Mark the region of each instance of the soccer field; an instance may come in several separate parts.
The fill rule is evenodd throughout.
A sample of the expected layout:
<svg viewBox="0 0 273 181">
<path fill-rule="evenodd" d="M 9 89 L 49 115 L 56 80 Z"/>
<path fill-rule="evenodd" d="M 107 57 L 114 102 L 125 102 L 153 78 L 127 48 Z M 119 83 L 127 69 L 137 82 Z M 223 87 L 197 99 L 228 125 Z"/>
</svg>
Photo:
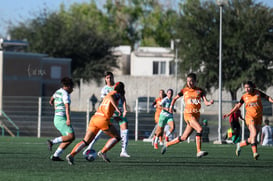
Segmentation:
<svg viewBox="0 0 273 181">
<path fill-rule="evenodd" d="M 256 180 L 273 180 L 273 147 L 257 147 L 260 154 L 259 160 L 256 161 L 253 159 L 250 146 L 242 148 L 241 157 L 236 157 L 234 153 L 235 145 L 225 145 L 203 144 L 203 150 L 209 151 L 209 155 L 200 159 L 196 159 L 196 150 L 194 142 L 188 143 L 181 143 L 170 147 L 164 155 L 161 155 L 160 150 L 154 150 L 150 143 L 140 141 L 136 142 L 132 140 L 129 141 L 128 151 L 132 158 L 119 158 L 120 149 L 120 145 L 116 145 L 113 149 L 108 152 L 108 156 L 111 160 L 111 163 L 107 163 L 98 158 L 93 162 L 87 162 L 79 153 L 75 158 L 75 165 L 69 166 L 66 161 L 62 162 L 54 162 L 49 159 L 50 154 L 47 149 L 46 138 L 40 138 L 18 137 L 14 138 L 10 137 L 0 137 L 0 180 L 7 181 L 19 180 L 34 181 L 42 180 L 47 181 L 51 180 L 56 181 L 60 180 L 64 181 L 77 180 L 114 181 L 151 180 L 177 181 L 180 180 L 185 181 L 198 180 L 216 181 L 229 180 Z M 65 159 L 65 156 L 79 140 L 75 140 L 61 157 Z M 106 140 L 101 139 L 95 146 L 96 151 L 102 147 Z M 56 147 L 54 146 L 54 152 Z"/>
</svg>

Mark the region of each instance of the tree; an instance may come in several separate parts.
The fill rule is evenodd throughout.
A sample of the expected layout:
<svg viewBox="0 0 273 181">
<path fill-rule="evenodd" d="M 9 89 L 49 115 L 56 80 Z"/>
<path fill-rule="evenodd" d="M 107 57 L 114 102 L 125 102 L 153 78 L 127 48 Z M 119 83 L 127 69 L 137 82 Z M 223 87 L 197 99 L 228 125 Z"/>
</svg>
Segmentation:
<svg viewBox="0 0 273 181">
<path fill-rule="evenodd" d="M 252 0 L 230 0 L 228 6 L 223 7 L 223 35 L 222 68 L 223 88 L 231 93 L 232 100 L 237 100 L 236 95 L 237 91 L 241 86 L 243 81 L 250 80 L 254 81 L 260 89 L 264 89 L 273 82 L 273 71 L 270 67 L 272 66 L 273 38 L 273 10 L 263 5 Z M 199 85 L 209 90 L 213 87 L 218 87 L 219 61 L 218 59 L 219 45 L 219 7 L 212 1 L 201 2 L 198 0 L 188 0 L 181 5 L 182 11 L 180 16 L 177 33 L 182 42 L 179 45 L 179 55 L 182 60 L 179 66 L 181 76 L 185 78 L 187 73 L 193 71 L 198 73 Z"/>
<path fill-rule="evenodd" d="M 33 19 L 28 23 L 23 22 L 17 26 L 12 28 L 9 32 L 14 39 L 27 39 L 29 43 L 29 50 L 33 52 L 44 53 L 48 54 L 49 56 L 71 58 L 72 60 L 72 74 L 75 79 L 80 78 L 84 78 L 84 80 L 94 79 L 100 82 L 100 79 L 103 75 L 105 70 L 111 70 L 115 67 L 117 67 L 116 58 L 112 54 L 111 49 L 119 44 L 119 40 L 116 33 L 108 28 L 107 19 L 103 13 L 98 9 L 94 3 L 88 4 L 74 4 L 66 11 L 63 4 L 60 8 L 60 11 L 51 13 L 43 12 L 37 17 Z"/>
<path fill-rule="evenodd" d="M 178 15 L 175 11 L 169 8 L 164 8 L 167 2 L 153 1 L 147 0 L 143 1 L 131 0 L 118 0 L 113 2 L 112 0 L 108 0 L 105 5 L 106 13 L 114 28 L 121 34 L 121 38 L 124 43 L 130 44 L 133 49 L 136 46 L 157 46 L 170 47 L 170 40 L 175 38 L 175 30 L 176 22 Z"/>
</svg>

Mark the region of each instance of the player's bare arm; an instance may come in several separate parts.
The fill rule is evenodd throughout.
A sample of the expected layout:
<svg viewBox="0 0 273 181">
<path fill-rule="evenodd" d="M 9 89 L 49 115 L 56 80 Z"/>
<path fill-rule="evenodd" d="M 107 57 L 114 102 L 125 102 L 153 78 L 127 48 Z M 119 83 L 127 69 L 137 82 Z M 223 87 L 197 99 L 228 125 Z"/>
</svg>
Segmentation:
<svg viewBox="0 0 273 181">
<path fill-rule="evenodd" d="M 70 107 L 68 103 L 66 104 L 65 105 L 66 115 L 67 119 L 66 123 L 69 127 L 71 125 L 70 112 Z"/>
<path fill-rule="evenodd" d="M 173 111 L 173 109 L 174 105 L 178 98 L 179 100 L 180 96 L 178 95 L 176 95 L 172 101 L 170 106 L 169 111 L 171 114 Z"/>
<path fill-rule="evenodd" d="M 239 109 L 240 108 L 242 104 L 240 103 L 241 102 L 237 103 L 234 107 L 228 114 L 224 114 L 223 118 L 224 117 L 225 118 L 229 116 Z"/>
<path fill-rule="evenodd" d="M 52 105 L 54 104 L 54 100 L 53 95 L 50 99 L 49 104 Z"/>
<path fill-rule="evenodd" d="M 214 100 L 212 100 L 208 101 L 206 97 L 207 96 L 203 96 L 203 100 L 206 106 L 209 106 L 213 104 L 214 102 Z"/>
<path fill-rule="evenodd" d="M 115 100 L 113 95 L 112 95 L 108 97 L 110 98 L 109 99 L 111 103 L 115 109 L 119 114 L 120 117 L 121 113 L 121 112 L 118 108 L 118 106 Z"/>
</svg>

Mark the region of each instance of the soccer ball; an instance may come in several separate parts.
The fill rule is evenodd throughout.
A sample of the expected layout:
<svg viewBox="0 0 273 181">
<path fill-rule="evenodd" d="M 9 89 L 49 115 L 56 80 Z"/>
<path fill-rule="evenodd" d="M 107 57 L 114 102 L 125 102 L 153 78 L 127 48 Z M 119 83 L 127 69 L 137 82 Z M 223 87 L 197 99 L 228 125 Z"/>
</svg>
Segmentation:
<svg viewBox="0 0 273 181">
<path fill-rule="evenodd" d="M 85 155 L 84 156 L 86 160 L 91 162 L 95 160 L 97 156 L 97 154 L 95 150 L 93 149 L 89 150 L 85 153 Z"/>
</svg>

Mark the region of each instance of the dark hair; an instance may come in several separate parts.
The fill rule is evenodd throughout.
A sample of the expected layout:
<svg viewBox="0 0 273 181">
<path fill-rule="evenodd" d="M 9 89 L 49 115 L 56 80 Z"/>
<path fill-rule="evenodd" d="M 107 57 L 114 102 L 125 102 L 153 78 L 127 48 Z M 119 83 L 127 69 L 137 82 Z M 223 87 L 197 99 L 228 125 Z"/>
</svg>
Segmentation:
<svg viewBox="0 0 273 181">
<path fill-rule="evenodd" d="M 114 91 L 115 90 L 119 93 L 123 95 L 125 94 L 125 90 L 124 89 L 125 87 L 123 82 L 117 82 L 114 87 Z"/>
<path fill-rule="evenodd" d="M 246 84 L 249 85 L 250 88 L 256 88 L 255 84 L 251 81 L 247 81 L 243 84 L 246 85 Z"/>
<path fill-rule="evenodd" d="M 171 91 L 172 96 L 173 94 L 173 89 L 168 89 L 167 92 L 170 91 Z"/>
<path fill-rule="evenodd" d="M 113 77 L 113 73 L 108 71 L 104 73 L 104 75 L 105 77 L 109 75 Z"/>
<path fill-rule="evenodd" d="M 63 86 L 70 87 L 68 86 L 74 87 L 74 84 L 72 79 L 68 77 L 65 77 L 61 79 L 61 83 Z"/>
<path fill-rule="evenodd" d="M 190 78 L 192 78 L 195 82 L 197 80 L 196 75 L 195 73 L 190 73 L 186 76 Z"/>
</svg>

